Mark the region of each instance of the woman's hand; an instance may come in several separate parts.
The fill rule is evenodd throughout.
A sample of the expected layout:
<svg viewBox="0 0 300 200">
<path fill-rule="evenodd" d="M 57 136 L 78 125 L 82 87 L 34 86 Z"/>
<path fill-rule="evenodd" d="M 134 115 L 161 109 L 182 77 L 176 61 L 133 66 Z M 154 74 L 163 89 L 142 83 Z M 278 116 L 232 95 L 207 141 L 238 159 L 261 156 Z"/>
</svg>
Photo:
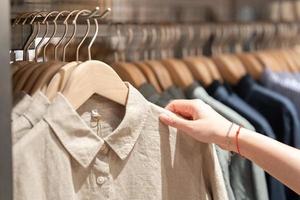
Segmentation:
<svg viewBox="0 0 300 200">
<path fill-rule="evenodd" d="M 200 100 L 177 100 L 170 103 L 170 104 L 165 108 L 184 118 L 181 118 L 173 114 L 166 115 L 164 114 L 160 116 L 161 121 L 167 125 L 172 126 L 183 131 L 199 141 L 206 143 L 214 143 L 227 150 L 237 152 L 237 145 L 235 142 L 235 138 L 238 127 L 236 124 L 231 130 L 228 139 L 226 136 L 231 124 L 231 123 L 216 112 L 209 106 Z M 300 150 L 286 145 L 258 133 L 242 128 L 238 138 L 241 154 L 257 164 L 273 176 L 289 187 L 300 195 L 300 186 L 299 182 L 300 178 Z"/>
<path fill-rule="evenodd" d="M 162 114 L 159 119 L 165 124 L 176 128 L 182 131 L 191 136 L 197 140 L 204 143 L 215 143 L 225 149 L 230 150 L 227 145 L 226 138 L 226 134 L 229 129 L 232 123 L 226 119 L 219 114 L 215 111 L 207 104 L 200 100 L 173 100 L 166 108 L 166 109 L 182 117 L 182 118 L 175 115 Z"/>
</svg>

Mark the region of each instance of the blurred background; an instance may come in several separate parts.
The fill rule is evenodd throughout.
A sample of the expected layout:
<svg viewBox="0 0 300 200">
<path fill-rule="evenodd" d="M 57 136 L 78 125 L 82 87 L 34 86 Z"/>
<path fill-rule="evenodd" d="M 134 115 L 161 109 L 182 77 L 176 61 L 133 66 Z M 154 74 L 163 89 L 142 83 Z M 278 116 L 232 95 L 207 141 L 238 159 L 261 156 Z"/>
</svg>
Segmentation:
<svg viewBox="0 0 300 200">
<path fill-rule="evenodd" d="M 11 0 L 12 14 L 15 15 L 21 12 L 37 10 L 61 10 L 69 8 L 71 3 L 73 9 L 78 8 L 94 8 L 95 6 L 99 6 L 103 9 L 106 7 L 111 7 L 113 12 L 110 18 L 115 22 L 178 22 L 221 21 L 261 21 L 294 21 L 300 18 L 300 1 L 296 0 L 290 1 L 276 0 L 278 1 L 270 0 L 162 0 L 90 0 Z"/>
</svg>

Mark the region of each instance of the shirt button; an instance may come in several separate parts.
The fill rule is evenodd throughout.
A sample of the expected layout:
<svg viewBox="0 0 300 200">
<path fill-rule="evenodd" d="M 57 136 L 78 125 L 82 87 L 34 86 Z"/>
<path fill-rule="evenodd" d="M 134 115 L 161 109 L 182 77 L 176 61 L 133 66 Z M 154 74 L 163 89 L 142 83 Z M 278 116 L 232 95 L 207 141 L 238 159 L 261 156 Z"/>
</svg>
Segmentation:
<svg viewBox="0 0 300 200">
<path fill-rule="evenodd" d="M 102 152 L 100 153 L 107 154 L 109 150 L 109 149 L 106 144 L 103 144 L 100 150 Z"/>
<path fill-rule="evenodd" d="M 107 180 L 106 179 L 105 177 L 98 177 L 97 180 L 96 180 L 99 185 L 105 184 L 103 183 Z"/>
</svg>

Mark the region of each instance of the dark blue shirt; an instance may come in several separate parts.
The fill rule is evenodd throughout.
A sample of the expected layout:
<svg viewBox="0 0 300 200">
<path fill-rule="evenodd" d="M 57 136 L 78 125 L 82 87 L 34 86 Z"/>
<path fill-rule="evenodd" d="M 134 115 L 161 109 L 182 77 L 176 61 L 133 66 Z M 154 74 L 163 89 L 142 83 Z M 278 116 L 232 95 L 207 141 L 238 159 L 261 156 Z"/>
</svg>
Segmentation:
<svg viewBox="0 0 300 200">
<path fill-rule="evenodd" d="M 300 148 L 300 121 L 298 115 L 297 110 L 294 104 L 287 98 L 279 94 L 261 86 L 254 81 L 249 75 L 244 76 L 235 88 L 237 93 L 248 103 L 265 117 L 271 125 L 275 133 L 277 140 L 293 147 Z M 288 200 L 295 200 L 300 199 L 300 196 L 295 193 L 290 189 L 286 188 L 286 194 Z"/>
<path fill-rule="evenodd" d="M 294 104 L 287 98 L 279 94 L 261 86 L 254 81 L 249 75 L 247 75 L 241 79 L 239 83 L 235 88 L 235 90 L 241 98 L 245 100 L 249 104 L 263 115 L 268 121 L 271 125 L 275 133 L 277 140 L 293 147 L 300 148 L 300 122 L 296 108 Z"/>
</svg>

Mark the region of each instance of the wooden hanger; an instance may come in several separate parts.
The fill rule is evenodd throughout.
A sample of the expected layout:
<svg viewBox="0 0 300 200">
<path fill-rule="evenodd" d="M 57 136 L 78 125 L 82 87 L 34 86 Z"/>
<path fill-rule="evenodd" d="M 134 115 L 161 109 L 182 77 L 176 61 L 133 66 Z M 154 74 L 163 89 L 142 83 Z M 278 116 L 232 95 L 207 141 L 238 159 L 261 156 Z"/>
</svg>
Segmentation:
<svg viewBox="0 0 300 200">
<path fill-rule="evenodd" d="M 210 58 L 202 56 L 203 57 L 198 57 L 196 58 L 199 62 L 204 63 L 207 68 L 209 71 L 213 79 L 213 80 L 217 80 L 221 82 L 223 82 L 222 76 L 221 75 L 216 65 L 215 64 Z"/>
<path fill-rule="evenodd" d="M 36 69 L 32 74 L 27 82 L 25 86 L 24 91 L 29 91 L 29 94 L 33 95 L 33 94 L 42 89 L 43 86 L 48 84 L 55 74 L 57 73 L 59 69 L 63 67 L 66 63 L 61 62 L 57 62 L 49 65 L 46 65 L 46 64 Z M 44 66 L 48 66 L 48 68 L 44 70 L 39 70 L 43 67 L 47 68 Z"/>
<path fill-rule="evenodd" d="M 49 83 L 50 84 L 43 86 L 46 88 L 41 90 L 45 93 L 49 100 L 51 100 L 55 97 L 57 93 L 62 91 L 66 84 L 68 80 L 72 73 L 81 62 L 70 62 L 62 67 L 53 77 Z"/>
<path fill-rule="evenodd" d="M 145 61 L 145 63 L 154 73 L 157 79 L 162 90 L 164 91 L 171 87 L 173 84 L 172 79 L 168 71 L 159 61 L 149 60 L 147 61 Z"/>
<path fill-rule="evenodd" d="M 27 87 L 29 88 L 30 87 L 31 88 L 30 93 L 32 94 L 41 89 L 44 85 L 48 84 L 53 77 L 59 69 L 63 67 L 66 63 L 58 62 L 59 63 L 55 63 L 49 67 L 42 66 L 42 67 L 36 69 L 31 78 L 32 82 L 34 82 L 34 85 Z M 78 12 L 77 13 L 73 21 L 74 28 L 73 31 L 71 38 L 69 39 L 67 43 L 64 47 L 64 60 L 67 51 L 66 47 L 67 47 L 75 37 L 77 29 L 77 20 L 80 15 L 85 14 L 89 14 L 92 12 L 88 10 L 82 10 Z M 87 24 L 87 28 L 84 36 L 79 44 L 76 49 L 76 59 L 78 62 L 79 58 L 79 52 L 80 48 L 87 37 L 90 31 L 90 20 L 88 16 L 86 20 Z M 67 24 L 68 17 L 72 15 L 71 14 L 65 19 Z M 47 18 L 47 15 L 45 19 L 44 22 Z M 49 15 L 51 14 L 50 12 Z"/>
<path fill-rule="evenodd" d="M 62 92 L 62 93 L 69 101 L 73 107 L 76 110 L 88 100 L 91 96 L 95 94 L 100 95 L 109 99 L 122 105 L 126 105 L 129 90 L 126 85 L 118 75 L 111 67 L 104 63 L 99 61 L 87 61 L 81 64 L 74 70 Z"/>
<path fill-rule="evenodd" d="M 268 53 L 277 63 L 277 65 L 276 65 L 279 71 L 284 72 L 288 72 L 290 71 L 290 67 L 289 67 L 287 62 L 286 62 L 284 57 L 283 54 L 275 50 L 271 51 L 268 52 Z"/>
<path fill-rule="evenodd" d="M 17 93 L 21 91 L 22 91 L 25 86 L 25 85 L 31 74 L 35 69 L 41 65 L 43 64 L 41 63 L 31 63 L 27 65 L 23 67 L 23 68 L 16 72 L 16 73 L 13 78 L 14 92 Z M 48 64 L 50 64 L 49 62 Z"/>
<path fill-rule="evenodd" d="M 51 61 L 52 62 L 47 62 L 41 65 L 35 69 L 34 70 L 29 79 L 27 83 L 24 87 L 25 91 L 30 91 L 31 93 L 35 93 L 35 90 L 43 89 L 41 88 L 45 85 L 44 81 L 50 79 L 51 73 L 52 75 L 54 71 L 59 69 L 60 67 L 64 65 L 64 63 Z M 50 37 L 42 49 L 43 49 L 42 54 L 43 52 L 43 62 L 45 62 L 46 58 L 46 53 L 49 46 L 57 31 L 57 19 L 65 14 L 67 14 L 66 20 L 67 19 L 74 13 L 78 12 L 78 10 L 76 10 L 71 12 L 69 11 L 60 11 L 62 12 L 54 11 L 49 13 L 45 18 L 42 23 L 45 24 L 46 22 L 46 30 L 44 35 L 41 41 L 37 46 L 37 49 L 40 45 L 41 47 L 42 42 L 48 34 L 49 30 L 49 23 L 47 22 L 47 18 L 55 13 L 56 15 L 53 21 L 52 21 L 54 25 L 54 29 Z M 63 40 L 66 34 L 68 24 L 64 22 L 65 26 L 65 31 L 61 40 Z M 35 60 L 37 60 L 37 56 L 36 54 Z M 38 80 L 39 79 L 42 81 L 38 82 Z M 40 76 L 43 74 L 42 78 Z M 35 86 L 37 88 L 32 88 Z M 43 85 L 38 85 L 38 84 L 42 84 Z M 54 49 L 53 47 L 53 51 L 54 53 Z"/>
<path fill-rule="evenodd" d="M 269 55 L 265 52 L 256 52 L 252 54 L 262 63 L 262 64 L 264 68 L 268 68 L 272 70 L 273 71 L 280 71 L 280 66 L 278 66 L 278 62 L 275 61 L 273 57 Z"/>
<path fill-rule="evenodd" d="M 247 53 L 242 53 L 240 54 L 236 54 L 236 55 L 243 64 L 245 67 L 248 73 L 256 80 L 260 79 L 261 76 L 263 72 L 264 68 L 260 62 L 256 59 L 254 55 Z"/>
<path fill-rule="evenodd" d="M 138 88 L 144 84 L 145 83 L 147 83 L 147 79 L 146 78 L 140 70 L 134 65 L 130 63 L 121 62 L 117 62 L 112 65 L 112 67 L 122 79 L 122 80 L 130 82 L 134 87 Z"/>
<path fill-rule="evenodd" d="M 241 78 L 245 75 L 246 75 L 246 71 L 244 67 L 234 56 L 230 55 L 218 55 L 220 56 L 213 57 L 213 60 L 221 73 L 221 74 L 226 81 L 233 85 L 236 85 Z"/>
<path fill-rule="evenodd" d="M 50 82 L 49 85 L 46 85 L 47 89 L 46 90 L 46 94 L 51 101 L 57 93 L 58 92 L 62 91 L 66 86 L 73 72 L 76 68 L 78 66 L 84 67 L 85 65 L 80 60 L 79 62 L 79 57 L 80 49 L 84 43 L 90 31 L 90 19 L 99 12 L 99 7 L 95 7 L 97 8 L 92 12 L 91 12 L 84 10 L 78 12 L 75 18 L 75 30 L 72 37 L 74 37 L 76 32 L 76 20 L 78 16 L 82 13 L 86 13 L 84 12 L 91 13 L 87 17 L 87 27 L 86 32 L 80 43 L 78 45 L 76 49 L 76 61 L 69 63 L 65 65 L 61 68 L 58 71 L 53 77 Z M 92 58 L 91 49 L 97 37 L 99 31 L 98 20 L 98 19 L 102 19 L 106 17 L 107 15 L 111 10 L 112 9 L 108 8 L 103 12 L 98 16 L 99 17 L 94 18 L 95 27 L 95 31 L 94 35 L 91 40 L 87 46 L 87 56 L 90 62 Z M 44 57 L 45 55 L 45 50 L 44 52 Z M 90 66 L 89 63 L 88 66 Z"/>
<path fill-rule="evenodd" d="M 13 77 L 16 73 L 16 72 L 20 70 L 27 65 L 34 62 L 31 61 L 17 61 L 11 64 L 11 73 Z"/>
<path fill-rule="evenodd" d="M 141 62 L 134 62 L 133 64 L 138 67 L 145 76 L 146 77 L 148 82 L 150 83 L 155 87 L 156 91 L 158 91 L 160 94 L 162 91 L 162 89 L 161 89 L 157 79 L 156 78 L 156 77 L 154 73 L 145 63 Z"/>
<path fill-rule="evenodd" d="M 161 62 L 169 72 L 172 78 L 174 84 L 181 88 L 185 89 L 186 88 L 191 85 L 194 81 L 193 77 L 187 66 L 184 63 L 184 62 L 174 59 L 165 59 L 167 60 L 162 60 Z"/>
<path fill-rule="evenodd" d="M 210 85 L 213 81 L 213 77 L 211 76 L 210 72 L 204 63 L 199 62 L 196 58 L 186 58 L 183 60 L 189 69 L 196 80 L 200 81 L 202 85 L 206 87 Z"/>
<path fill-rule="evenodd" d="M 282 49 L 284 50 L 280 50 L 279 53 L 283 55 L 282 56 L 284 60 L 287 64 L 289 68 L 290 72 L 294 73 L 298 72 L 297 61 L 295 61 L 293 56 L 293 52 L 292 52 L 288 49 Z"/>
<path fill-rule="evenodd" d="M 300 72 L 300 62 L 299 58 L 300 54 L 296 51 L 294 49 L 290 49 L 289 51 L 291 56 L 293 59 L 297 68 L 297 72 Z"/>
</svg>

